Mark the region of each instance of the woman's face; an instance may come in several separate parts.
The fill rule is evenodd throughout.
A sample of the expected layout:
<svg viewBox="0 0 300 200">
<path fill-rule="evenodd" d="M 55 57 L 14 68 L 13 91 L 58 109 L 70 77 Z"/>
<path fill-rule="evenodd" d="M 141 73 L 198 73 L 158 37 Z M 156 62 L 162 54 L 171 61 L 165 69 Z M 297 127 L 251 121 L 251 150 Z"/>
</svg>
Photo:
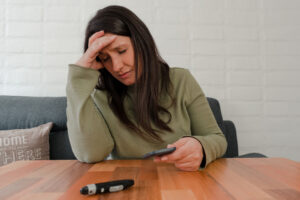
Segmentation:
<svg viewBox="0 0 300 200">
<path fill-rule="evenodd" d="M 132 43 L 130 39 L 130 37 L 117 35 L 116 39 L 107 46 L 100 51 L 102 52 L 99 52 L 99 57 L 101 61 L 105 68 L 109 71 L 111 75 L 125 85 L 129 86 L 130 85 L 134 84 L 136 82 L 135 77 L 136 71 L 134 65 L 134 51 Z M 115 34 L 107 33 L 104 35 L 106 36 L 114 35 Z"/>
</svg>

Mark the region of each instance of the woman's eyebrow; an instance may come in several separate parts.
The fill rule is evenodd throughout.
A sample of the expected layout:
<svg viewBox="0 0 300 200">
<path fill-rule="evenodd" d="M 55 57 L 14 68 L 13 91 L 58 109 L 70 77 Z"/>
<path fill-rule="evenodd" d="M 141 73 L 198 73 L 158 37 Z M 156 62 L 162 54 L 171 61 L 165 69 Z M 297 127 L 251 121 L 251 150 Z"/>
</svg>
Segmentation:
<svg viewBox="0 0 300 200">
<path fill-rule="evenodd" d="M 121 48 L 122 47 L 126 46 L 126 44 L 124 43 L 122 44 L 121 44 L 112 48 L 108 49 L 111 50 L 116 50 Z"/>
<path fill-rule="evenodd" d="M 128 45 L 124 43 L 125 44 L 121 44 L 112 48 L 111 48 L 107 50 L 114 51 L 121 49 L 119 48 L 125 47 Z M 106 55 L 106 53 L 101 51 L 100 50 L 99 55 Z"/>
</svg>

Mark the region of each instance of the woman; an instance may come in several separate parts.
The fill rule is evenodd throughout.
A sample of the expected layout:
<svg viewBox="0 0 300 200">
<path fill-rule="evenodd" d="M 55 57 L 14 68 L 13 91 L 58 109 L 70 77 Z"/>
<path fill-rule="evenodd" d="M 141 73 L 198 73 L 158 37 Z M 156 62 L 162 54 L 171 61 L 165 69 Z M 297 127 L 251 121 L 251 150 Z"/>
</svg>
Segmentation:
<svg viewBox="0 0 300 200">
<path fill-rule="evenodd" d="M 154 161 L 173 163 L 177 168 L 187 171 L 194 171 L 204 167 L 211 162 L 225 153 L 227 146 L 226 140 L 216 122 L 205 97 L 201 89 L 188 70 L 179 68 L 169 68 L 168 64 L 161 58 L 151 35 L 144 23 L 133 13 L 126 8 L 119 6 L 109 6 L 98 11 L 96 15 L 89 22 L 87 27 L 84 48 L 84 53 L 77 63 L 69 65 L 69 71 L 67 89 L 67 123 L 71 145 L 74 153 L 78 160 L 89 163 L 102 161 L 111 153 L 114 158 L 121 159 L 141 158 L 145 153 L 167 147 L 176 147 L 176 152 L 160 157 L 155 157 Z"/>
</svg>

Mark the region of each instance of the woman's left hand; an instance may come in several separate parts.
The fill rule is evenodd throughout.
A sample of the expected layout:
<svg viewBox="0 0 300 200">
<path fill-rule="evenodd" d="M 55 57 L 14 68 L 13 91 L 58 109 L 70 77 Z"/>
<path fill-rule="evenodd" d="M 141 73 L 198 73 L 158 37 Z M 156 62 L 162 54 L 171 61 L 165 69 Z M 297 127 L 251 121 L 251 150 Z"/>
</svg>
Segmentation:
<svg viewBox="0 0 300 200">
<path fill-rule="evenodd" d="M 176 147 L 176 150 L 172 153 L 168 155 L 161 156 L 161 157 L 157 156 L 154 158 L 154 162 L 159 162 L 174 163 L 175 167 L 176 167 L 184 171 L 196 171 L 198 170 L 203 159 L 203 151 L 201 143 L 196 139 L 192 137 L 185 137 L 180 139 L 174 143 L 167 146 L 168 148 L 175 147 Z"/>
</svg>

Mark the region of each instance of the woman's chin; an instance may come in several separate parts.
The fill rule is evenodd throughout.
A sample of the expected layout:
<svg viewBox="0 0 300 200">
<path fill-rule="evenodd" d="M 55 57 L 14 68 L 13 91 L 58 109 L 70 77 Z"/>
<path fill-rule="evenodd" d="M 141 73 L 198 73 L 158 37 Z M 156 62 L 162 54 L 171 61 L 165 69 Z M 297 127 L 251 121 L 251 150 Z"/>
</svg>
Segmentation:
<svg viewBox="0 0 300 200">
<path fill-rule="evenodd" d="M 121 83 L 127 86 L 130 86 L 134 84 L 136 82 L 133 80 L 127 79 L 129 80 L 125 79 L 127 80 L 120 80 Z"/>
</svg>

